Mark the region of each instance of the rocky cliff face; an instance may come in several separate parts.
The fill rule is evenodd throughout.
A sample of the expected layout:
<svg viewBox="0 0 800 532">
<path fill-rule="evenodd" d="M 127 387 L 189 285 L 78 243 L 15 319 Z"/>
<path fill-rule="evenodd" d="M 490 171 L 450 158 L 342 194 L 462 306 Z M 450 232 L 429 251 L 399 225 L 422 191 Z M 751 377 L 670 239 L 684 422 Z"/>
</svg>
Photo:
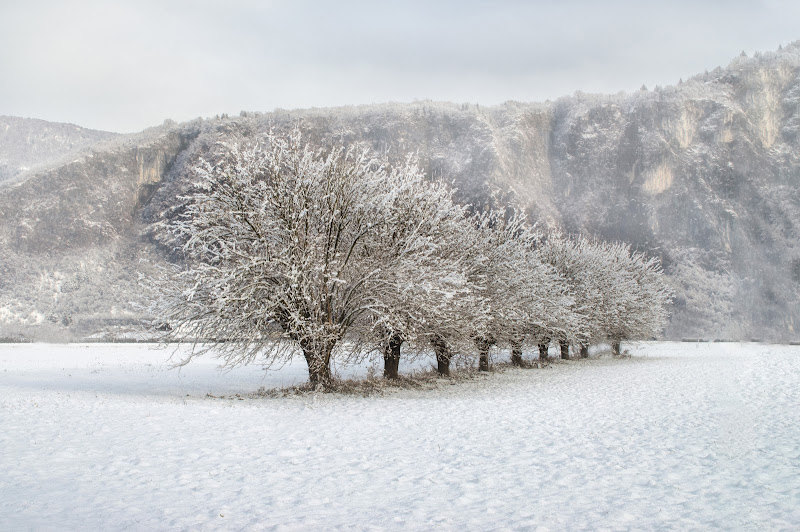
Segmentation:
<svg viewBox="0 0 800 532">
<path fill-rule="evenodd" d="M 696 77 L 680 85 L 618 98 L 572 98 L 558 103 L 551 155 L 557 203 L 574 207 L 561 210 L 563 223 L 569 230 L 595 232 L 604 238 L 625 240 L 644 250 L 660 254 L 678 292 L 670 331 L 675 335 L 731 337 L 795 335 L 798 313 L 798 191 L 800 176 L 797 124 L 800 84 L 797 46 L 777 54 L 735 60 L 727 69 Z"/>
<path fill-rule="evenodd" d="M 800 312 L 800 251 L 797 247 L 800 206 L 800 44 L 776 52 L 735 60 L 728 66 L 669 87 L 611 96 L 577 95 L 546 104 L 509 103 L 495 107 L 428 103 L 285 112 L 191 123 L 155 130 L 84 158 L 31 175 L 12 186 L 0 186 L 0 249 L 8 259 L 0 263 L 5 281 L 0 281 L 0 333 L 4 323 L 59 322 L 58 328 L 85 332 L 103 316 L 136 316 L 136 273 L 165 258 L 150 240 L 147 226 L 180 210 L 178 198 L 189 183 L 188 167 L 200 157 L 215 157 L 215 141 L 257 136 L 270 128 L 288 128 L 299 122 L 307 139 L 321 145 L 339 141 L 364 141 L 393 158 L 415 151 L 431 178 L 452 181 L 460 201 L 478 204 L 512 204 L 522 208 L 540 225 L 630 242 L 636 248 L 661 257 L 677 292 L 668 336 L 795 338 Z M 92 298 L 92 304 L 74 305 L 80 297 Z M 82 285 L 79 296 L 63 287 Z M 91 286 L 109 287 L 98 296 Z"/>
</svg>

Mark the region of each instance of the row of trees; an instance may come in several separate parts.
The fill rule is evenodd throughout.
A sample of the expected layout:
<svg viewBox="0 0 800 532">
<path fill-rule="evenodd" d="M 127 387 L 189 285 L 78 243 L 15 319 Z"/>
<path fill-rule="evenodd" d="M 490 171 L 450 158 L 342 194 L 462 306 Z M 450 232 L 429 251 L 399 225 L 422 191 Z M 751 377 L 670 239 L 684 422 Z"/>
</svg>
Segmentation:
<svg viewBox="0 0 800 532">
<path fill-rule="evenodd" d="M 284 361 L 300 349 L 306 359 L 311 384 L 326 386 L 331 382 L 331 357 L 354 357 L 377 351 L 384 355 L 386 378 L 397 377 L 401 350 L 410 357 L 434 351 L 439 372 L 447 376 L 455 353 L 476 355 L 481 369 L 488 369 L 491 345 L 511 346 L 513 362 L 521 364 L 523 346 L 535 345 L 545 357 L 550 341 L 558 342 L 566 356 L 569 344 L 579 345 L 585 357 L 591 342 L 610 339 L 618 353 L 621 340 L 653 337 L 664 327 L 670 294 L 657 261 L 630 251 L 628 246 L 535 232 L 520 214 L 510 211 L 477 211 L 454 203 L 450 187 L 426 179 L 413 156 L 391 166 L 360 145 L 315 149 L 296 130 L 288 135 L 270 134 L 259 142 L 238 142 L 225 147 L 222 158 L 200 162 L 194 169 L 196 181 L 182 214 L 161 224 L 160 239 L 184 255 L 184 264 L 155 284 L 160 297 L 156 311 L 176 335 L 213 341 L 193 351 L 195 356 L 212 349 L 230 365 Z"/>
</svg>

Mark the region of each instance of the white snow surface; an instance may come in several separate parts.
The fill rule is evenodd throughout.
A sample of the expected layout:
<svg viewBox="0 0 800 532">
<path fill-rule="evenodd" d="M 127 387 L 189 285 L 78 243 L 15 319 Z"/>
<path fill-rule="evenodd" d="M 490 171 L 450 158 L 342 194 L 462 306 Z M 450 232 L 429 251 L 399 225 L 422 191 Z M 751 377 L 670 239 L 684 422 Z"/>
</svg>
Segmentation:
<svg viewBox="0 0 800 532">
<path fill-rule="evenodd" d="M 300 362 L 266 373 L 256 365 L 220 373 L 213 359 L 200 359 L 177 371 L 165 359 L 173 352 L 140 345 L 0 345 L 0 530 L 434 530 L 797 530 L 800 523 L 800 347 L 750 344 L 625 343 L 632 357 L 619 359 L 594 355 L 589 360 L 556 361 L 544 369 L 509 369 L 452 385 L 445 379 L 434 389 L 403 389 L 369 397 L 314 393 L 277 399 L 245 395 L 260 388 L 303 382 L 307 376 Z M 363 375 L 366 364 L 340 372 Z"/>
</svg>

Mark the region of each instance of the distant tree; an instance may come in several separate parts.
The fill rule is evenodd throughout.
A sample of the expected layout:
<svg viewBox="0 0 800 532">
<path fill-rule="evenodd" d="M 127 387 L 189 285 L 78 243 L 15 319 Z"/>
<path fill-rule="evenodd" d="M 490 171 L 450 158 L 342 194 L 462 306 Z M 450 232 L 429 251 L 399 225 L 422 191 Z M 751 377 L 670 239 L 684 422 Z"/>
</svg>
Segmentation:
<svg viewBox="0 0 800 532">
<path fill-rule="evenodd" d="M 564 305 L 553 324 L 542 326 L 539 331 L 546 343 L 553 339 L 560 348 L 562 358 L 569 358 L 569 343 L 577 344 L 582 357 L 588 356 L 588 346 L 595 341 L 610 340 L 615 354 L 619 354 L 621 340 L 645 339 L 657 336 L 665 326 L 667 317 L 666 307 L 671 297 L 671 291 L 667 285 L 657 259 L 647 259 L 643 254 L 631 252 L 629 245 L 591 240 L 579 236 L 565 237 L 556 233 L 548 235 L 537 247 L 543 261 L 553 266 L 558 272 L 568 297 L 563 299 Z M 539 356 L 546 356 L 546 345 L 542 345 Z"/>
<path fill-rule="evenodd" d="M 552 267 L 542 262 L 535 252 L 535 243 L 539 236 L 526 222 L 523 215 L 502 211 L 489 211 L 475 216 L 475 241 L 471 248 L 470 281 L 479 288 L 485 311 L 486 320 L 475 324 L 472 334 L 479 356 L 479 370 L 489 370 L 489 351 L 492 345 L 498 344 L 511 346 L 514 364 L 521 364 L 522 345 L 533 329 L 545 327 L 549 322 L 563 292 L 557 273 Z"/>
<path fill-rule="evenodd" d="M 561 358 L 568 359 L 570 342 L 580 346 L 581 356 L 588 355 L 588 344 L 599 331 L 598 314 L 604 303 L 599 278 L 603 274 L 602 267 L 596 256 L 596 251 L 589 241 L 581 237 L 569 238 L 557 233 L 551 233 L 540 244 L 537 249 L 542 261 L 550 265 L 558 272 L 560 283 L 568 297 L 564 297 L 561 304 L 553 313 L 549 322 L 541 327 L 541 334 L 546 343 L 552 340 L 560 347 Z M 546 345 L 540 354 L 546 356 Z"/>
<path fill-rule="evenodd" d="M 629 245 L 618 243 L 598 244 L 604 264 L 601 268 L 607 273 L 602 278 L 601 290 L 605 297 L 604 311 L 600 317 L 601 330 L 612 345 L 612 350 L 616 356 L 621 353 L 620 343 L 624 340 L 634 340 L 649 339 L 660 334 L 665 326 L 668 318 L 667 306 L 672 299 L 673 293 L 667 282 L 657 258 L 647 258 L 644 254 L 631 251 Z"/>
</svg>

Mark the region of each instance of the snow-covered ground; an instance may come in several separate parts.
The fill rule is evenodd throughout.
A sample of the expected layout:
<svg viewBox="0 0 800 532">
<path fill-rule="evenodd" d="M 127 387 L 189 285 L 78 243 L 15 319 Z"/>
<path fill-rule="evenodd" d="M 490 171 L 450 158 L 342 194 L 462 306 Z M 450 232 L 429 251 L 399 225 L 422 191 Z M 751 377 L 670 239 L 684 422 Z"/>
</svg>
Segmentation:
<svg viewBox="0 0 800 532">
<path fill-rule="evenodd" d="M 335 529 L 488 530 L 506 529 L 577 530 L 671 529 L 769 530 L 800 529 L 800 347 L 742 344 L 629 343 L 631 358 L 594 357 L 588 360 L 557 362 L 544 369 L 509 370 L 431 390 L 398 390 L 372 397 L 313 394 L 284 398 L 213 398 L 305 381 L 305 369 L 298 363 L 267 373 L 255 366 L 219 373 L 213 359 L 196 361 L 179 371 L 167 368 L 169 352 L 140 345 L 0 345 L 0 530 L 51 529 L 98 530 L 226 529 L 327 530 Z M 365 373 L 364 365 L 340 371 L 343 375 Z"/>
</svg>

